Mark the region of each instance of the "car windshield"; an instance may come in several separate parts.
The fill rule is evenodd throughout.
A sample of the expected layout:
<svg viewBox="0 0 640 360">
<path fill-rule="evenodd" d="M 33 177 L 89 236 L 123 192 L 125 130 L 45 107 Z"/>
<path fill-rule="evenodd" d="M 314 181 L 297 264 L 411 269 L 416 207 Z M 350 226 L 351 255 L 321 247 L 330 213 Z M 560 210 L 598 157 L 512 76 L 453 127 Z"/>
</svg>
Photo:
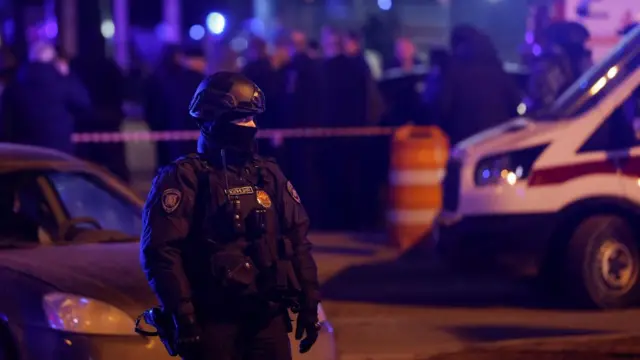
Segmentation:
<svg viewBox="0 0 640 360">
<path fill-rule="evenodd" d="M 591 68 L 576 81 L 547 109 L 537 114 L 529 116 L 535 120 L 551 120 L 573 118 L 591 109 L 623 82 L 637 69 L 640 63 L 640 26 L 628 34 L 604 60 Z"/>
<path fill-rule="evenodd" d="M 134 204 L 127 201 L 123 195 L 106 186 L 97 178 L 86 174 L 76 173 L 54 173 L 47 175 L 58 194 L 61 201 L 70 218 L 90 218 L 96 220 L 104 230 L 111 230 L 120 232 L 135 238 L 139 237 L 141 230 L 141 209 Z"/>
</svg>

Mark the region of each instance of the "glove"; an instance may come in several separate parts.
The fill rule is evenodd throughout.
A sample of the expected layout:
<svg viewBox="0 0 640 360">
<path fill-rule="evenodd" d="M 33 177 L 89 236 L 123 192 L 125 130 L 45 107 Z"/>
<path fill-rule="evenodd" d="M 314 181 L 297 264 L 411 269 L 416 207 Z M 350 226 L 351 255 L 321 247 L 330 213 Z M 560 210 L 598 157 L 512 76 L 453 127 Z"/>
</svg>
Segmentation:
<svg viewBox="0 0 640 360">
<path fill-rule="evenodd" d="M 295 339 L 300 341 L 299 348 L 299 352 L 303 354 L 309 351 L 315 343 L 318 337 L 321 325 L 318 321 L 317 308 L 317 304 L 315 307 L 303 309 L 298 313 L 296 326 Z M 306 333 L 306 337 L 303 337 Z"/>
<path fill-rule="evenodd" d="M 179 355 L 185 358 L 197 357 L 200 350 L 200 341 L 201 331 L 195 320 L 195 316 L 191 315 L 185 315 L 174 315 L 174 320 L 176 328 L 176 347 Z"/>
</svg>

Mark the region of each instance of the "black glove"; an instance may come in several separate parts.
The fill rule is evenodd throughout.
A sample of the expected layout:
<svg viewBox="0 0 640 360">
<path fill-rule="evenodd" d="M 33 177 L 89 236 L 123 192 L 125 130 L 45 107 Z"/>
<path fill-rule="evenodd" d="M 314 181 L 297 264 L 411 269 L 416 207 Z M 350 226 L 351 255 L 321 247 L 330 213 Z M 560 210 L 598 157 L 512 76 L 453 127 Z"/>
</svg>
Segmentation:
<svg viewBox="0 0 640 360">
<path fill-rule="evenodd" d="M 321 326 L 318 320 L 317 309 L 317 304 L 316 306 L 307 308 L 301 308 L 298 314 L 296 327 L 295 338 L 297 340 L 301 340 L 299 346 L 299 351 L 301 354 L 309 351 L 315 343 L 318 337 Z M 306 332 L 306 337 L 302 337 Z"/>
<path fill-rule="evenodd" d="M 174 320 L 176 327 L 176 345 L 178 353 L 181 357 L 186 358 L 197 357 L 200 350 L 200 341 L 201 331 L 193 315 L 174 315 Z"/>
</svg>

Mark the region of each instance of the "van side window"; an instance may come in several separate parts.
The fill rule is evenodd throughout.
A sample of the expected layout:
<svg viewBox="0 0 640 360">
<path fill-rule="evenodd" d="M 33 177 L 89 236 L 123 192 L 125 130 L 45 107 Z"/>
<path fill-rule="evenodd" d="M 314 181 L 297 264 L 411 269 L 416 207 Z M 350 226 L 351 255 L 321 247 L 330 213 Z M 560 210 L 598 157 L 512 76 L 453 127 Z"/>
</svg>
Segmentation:
<svg viewBox="0 0 640 360">
<path fill-rule="evenodd" d="M 583 145 L 578 152 L 606 151 L 621 150 L 636 146 L 640 146 L 640 85 L 626 101 L 621 104 L 602 124 Z"/>
</svg>

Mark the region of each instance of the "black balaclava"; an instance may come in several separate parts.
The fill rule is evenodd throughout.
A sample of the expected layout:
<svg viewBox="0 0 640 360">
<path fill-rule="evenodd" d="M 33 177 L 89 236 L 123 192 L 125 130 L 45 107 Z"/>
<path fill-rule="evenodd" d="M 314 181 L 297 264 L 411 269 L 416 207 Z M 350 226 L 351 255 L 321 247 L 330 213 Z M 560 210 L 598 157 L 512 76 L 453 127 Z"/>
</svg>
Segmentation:
<svg viewBox="0 0 640 360">
<path fill-rule="evenodd" d="M 198 152 L 205 154 L 209 157 L 220 156 L 220 150 L 225 148 L 227 159 L 230 163 L 234 163 L 246 161 L 252 158 L 256 151 L 256 146 L 255 137 L 258 131 L 257 127 L 253 127 L 237 125 L 229 121 L 220 120 L 213 122 L 213 125 L 203 127 L 198 141 Z"/>
</svg>

